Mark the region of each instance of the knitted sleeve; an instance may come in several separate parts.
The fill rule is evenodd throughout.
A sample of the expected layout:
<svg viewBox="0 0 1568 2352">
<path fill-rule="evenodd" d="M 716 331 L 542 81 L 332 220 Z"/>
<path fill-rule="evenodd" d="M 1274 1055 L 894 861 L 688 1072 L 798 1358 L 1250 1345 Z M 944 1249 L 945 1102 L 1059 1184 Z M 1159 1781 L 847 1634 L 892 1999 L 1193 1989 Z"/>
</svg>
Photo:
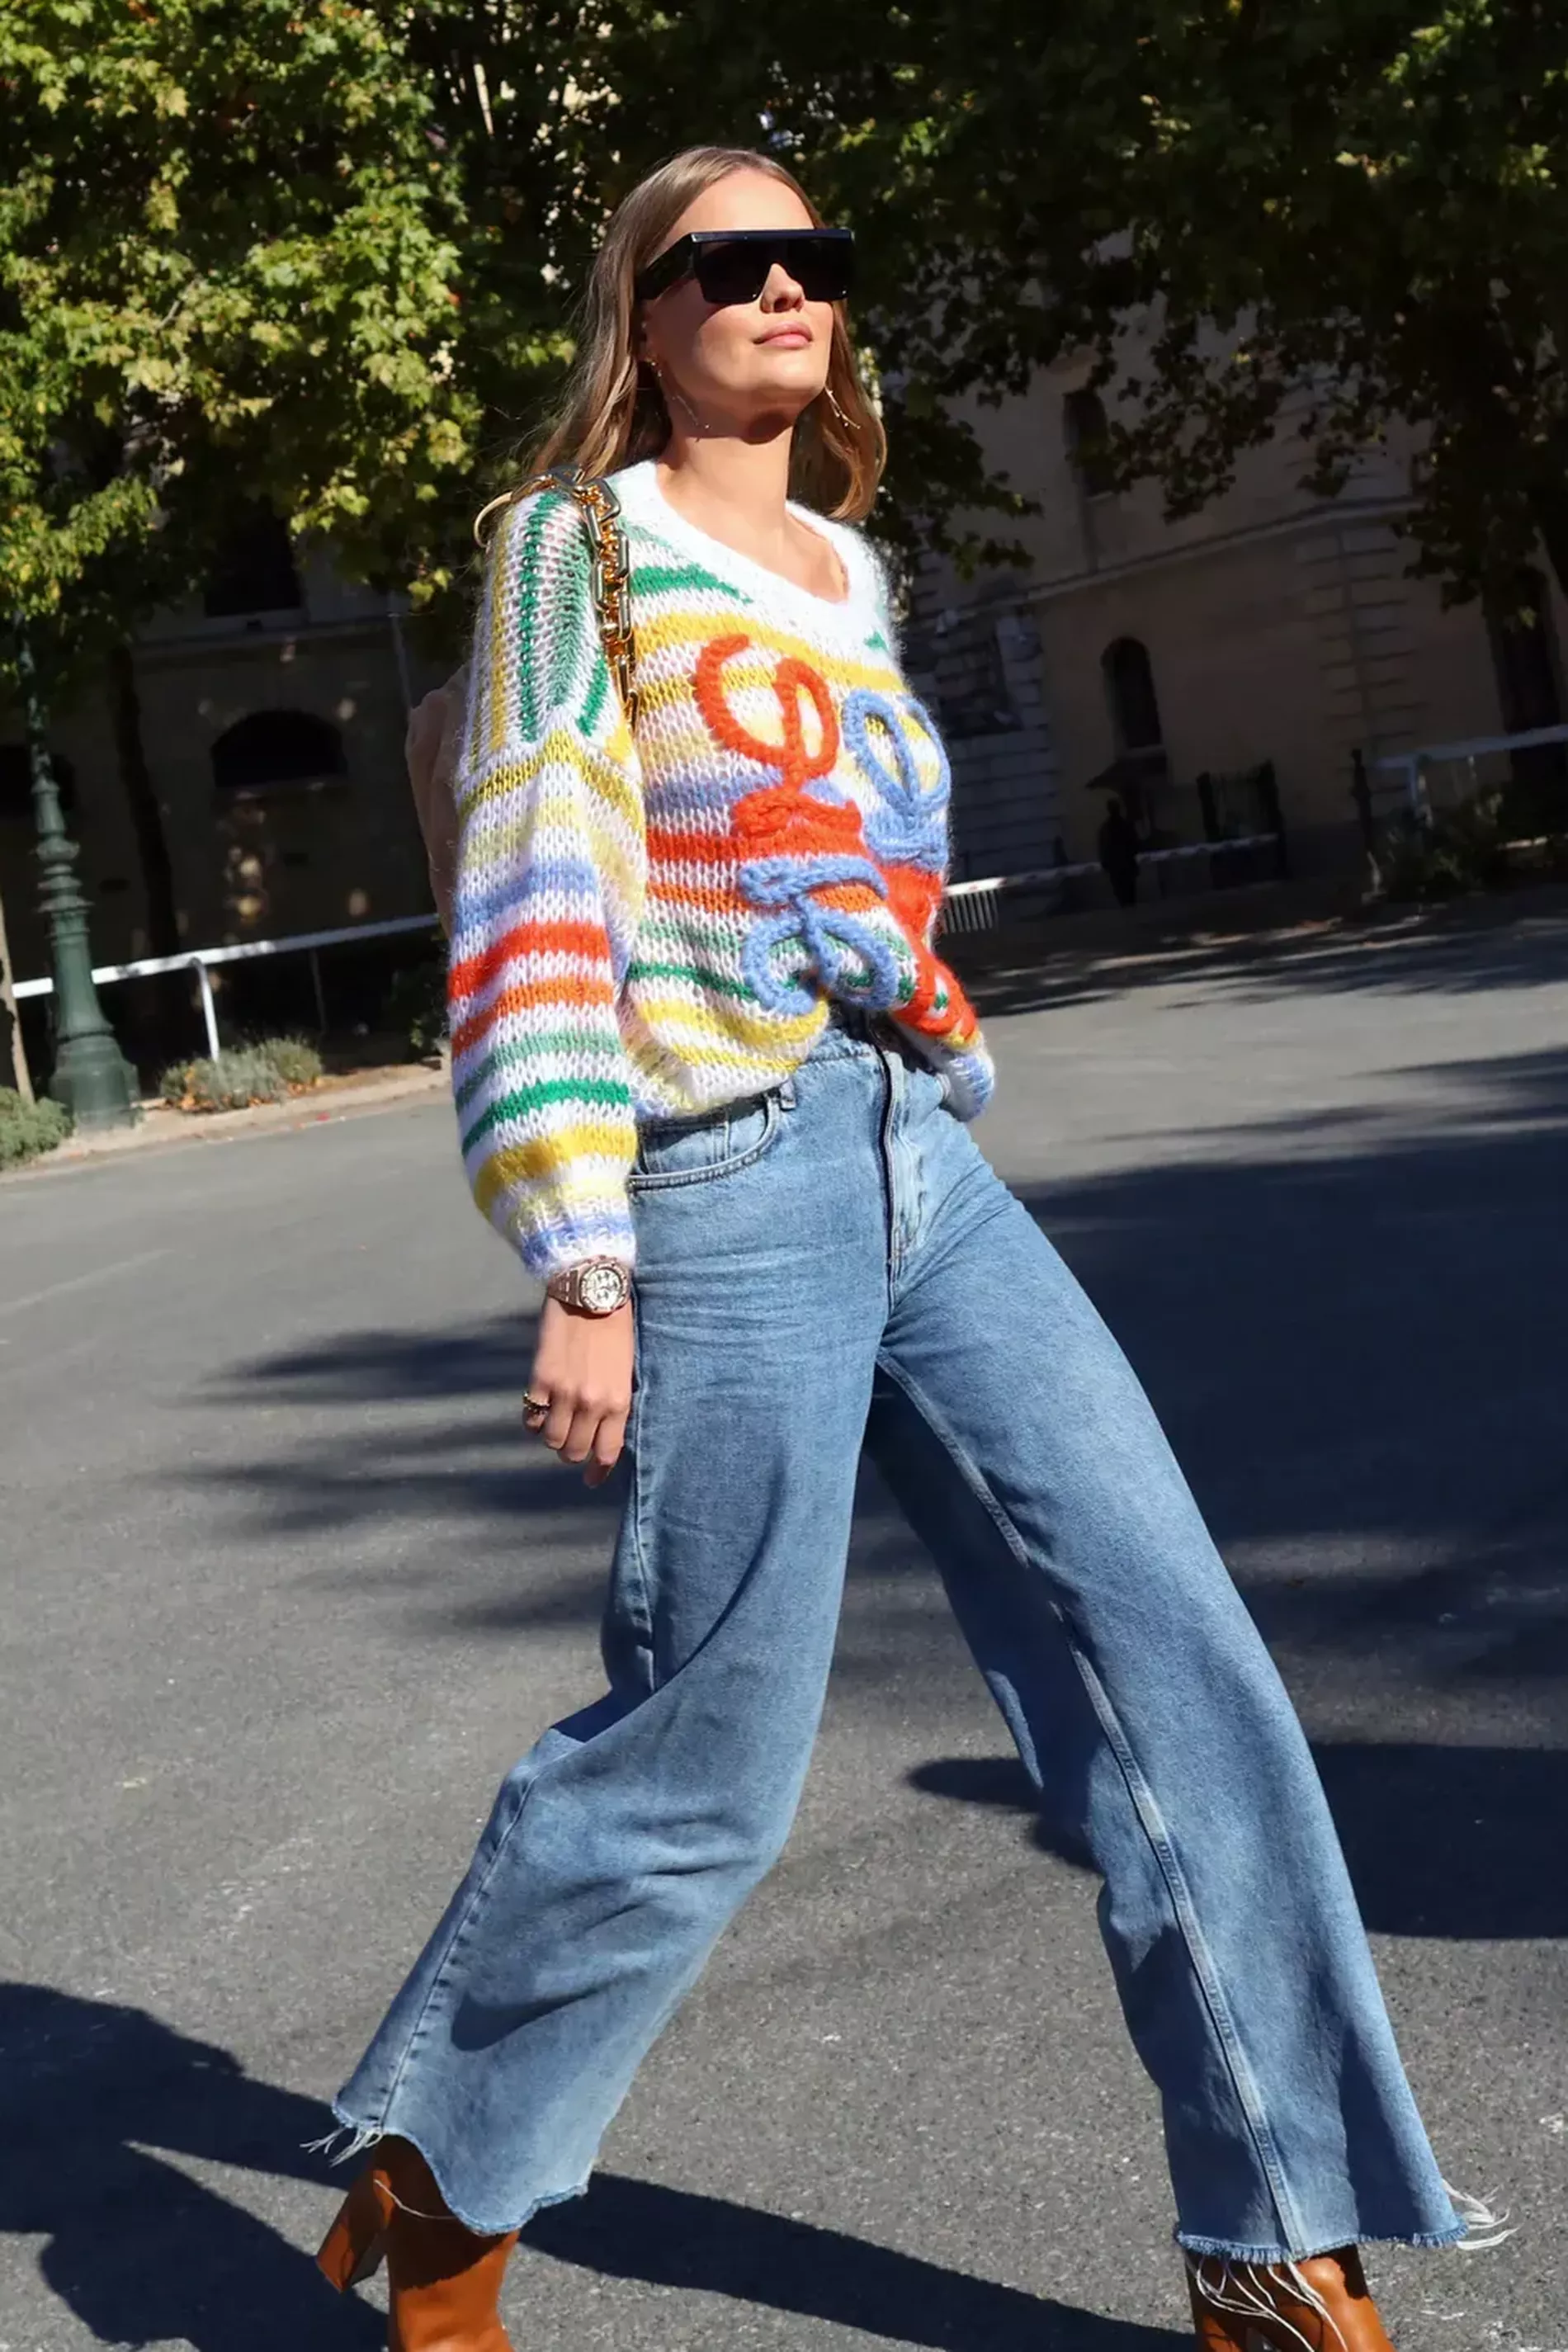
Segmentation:
<svg viewBox="0 0 1568 2352">
<path fill-rule="evenodd" d="M 631 1074 L 617 1019 L 617 998 L 643 908 L 647 866 L 640 772 L 636 748 L 599 640 L 585 533 L 571 500 L 550 490 L 506 509 L 492 540 L 473 651 L 464 748 L 456 781 L 460 832 L 448 987 L 453 1080 L 467 1171 L 479 1205 L 541 1280 L 591 1257 L 635 1258 L 626 1181 L 637 1148 Z"/>
</svg>

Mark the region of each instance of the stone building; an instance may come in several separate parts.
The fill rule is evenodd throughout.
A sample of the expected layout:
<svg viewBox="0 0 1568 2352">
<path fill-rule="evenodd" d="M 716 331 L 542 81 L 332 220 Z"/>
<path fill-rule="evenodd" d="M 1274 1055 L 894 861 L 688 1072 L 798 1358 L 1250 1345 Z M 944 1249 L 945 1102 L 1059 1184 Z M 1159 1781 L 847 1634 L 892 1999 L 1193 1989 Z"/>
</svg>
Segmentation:
<svg viewBox="0 0 1568 2352">
<path fill-rule="evenodd" d="M 142 745 L 167 846 L 179 939 L 192 948 L 270 939 L 419 913 L 430 903 L 405 774 L 402 748 L 407 704 L 440 675 L 411 652 L 403 621 L 384 598 L 342 583 L 324 559 L 299 562 L 284 530 L 264 518 L 242 539 L 202 600 L 161 616 L 140 635 L 133 660 Z M 107 677 L 79 696 L 55 725 L 53 742 L 89 904 L 94 958 L 99 964 L 132 961 L 150 953 L 147 891 L 124 777 L 114 690 Z M 16 977 L 46 971 L 46 947 L 36 903 L 27 768 L 15 721 L 0 714 L 0 876 Z"/>
<path fill-rule="evenodd" d="M 1233 490 L 1196 517 L 1170 524 L 1155 488 L 1115 495 L 1081 452 L 1093 442 L 1097 396 L 1068 366 L 1043 373 L 1028 394 L 971 416 L 989 457 L 1040 509 L 1018 528 L 1028 566 L 963 582 L 942 564 L 927 565 L 915 583 L 909 651 L 945 719 L 953 759 L 959 871 L 978 875 L 1093 858 L 1110 791 L 1132 789 L 1157 839 L 1192 842 L 1260 827 L 1268 818 L 1264 763 L 1269 763 L 1298 873 L 1354 862 L 1360 835 L 1351 790 L 1356 750 L 1390 807 L 1402 787 L 1375 763 L 1395 752 L 1557 724 L 1568 709 L 1561 658 L 1568 611 L 1544 581 L 1535 625 L 1496 630 L 1477 604 L 1445 610 L 1436 583 L 1410 576 L 1414 551 L 1400 531 L 1407 477 L 1396 456 L 1369 457 L 1339 499 L 1314 501 L 1300 488 L 1300 453 L 1288 417 L 1277 442 L 1243 458 Z"/>
</svg>

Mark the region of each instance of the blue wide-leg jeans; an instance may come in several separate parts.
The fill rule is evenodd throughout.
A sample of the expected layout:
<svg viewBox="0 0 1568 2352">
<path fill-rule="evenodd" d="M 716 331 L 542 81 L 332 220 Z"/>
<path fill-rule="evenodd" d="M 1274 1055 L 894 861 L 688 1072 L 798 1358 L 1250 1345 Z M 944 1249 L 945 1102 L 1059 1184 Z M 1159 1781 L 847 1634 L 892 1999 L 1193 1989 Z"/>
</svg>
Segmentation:
<svg viewBox="0 0 1568 2352">
<path fill-rule="evenodd" d="M 711 1120 L 647 1132 L 636 1177 L 637 1364 L 628 1491 L 605 1622 L 605 1696 L 548 1731 L 505 1780 L 468 1874 L 336 2107 L 358 2145 L 398 2134 L 424 2151 L 452 2210 L 474 2230 L 500 2232 L 580 2189 L 640 2061 L 787 1835 L 814 1744 L 835 1640 L 858 1459 L 865 1444 L 939 1567 L 958 1619 L 1053 1823 L 1087 1846 L 1103 1877 L 1100 1920 L 1131 2037 L 1161 2098 L 1180 2242 L 1192 2251 L 1267 2262 L 1380 2238 L 1437 2245 L 1464 2234 L 1406 2084 L 1329 1812 L 1296 1717 L 1133 1374 L 1083 1292 L 944 1105 L 941 1081 L 894 1049 L 836 1025 L 790 1084 Z"/>
</svg>

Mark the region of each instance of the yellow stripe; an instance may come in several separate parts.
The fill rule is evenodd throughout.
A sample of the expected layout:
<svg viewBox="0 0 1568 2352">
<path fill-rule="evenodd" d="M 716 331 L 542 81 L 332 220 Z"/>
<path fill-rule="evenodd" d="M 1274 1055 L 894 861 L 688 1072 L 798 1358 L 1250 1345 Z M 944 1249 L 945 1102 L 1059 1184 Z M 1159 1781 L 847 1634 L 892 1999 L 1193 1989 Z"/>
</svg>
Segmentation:
<svg viewBox="0 0 1568 2352">
<path fill-rule="evenodd" d="M 724 669 L 725 683 L 733 691 L 745 687 L 764 688 L 771 684 L 773 669 L 754 657 L 759 651 L 764 657 L 793 655 L 836 684 L 870 688 L 895 695 L 906 691 L 898 671 L 885 661 L 853 662 L 828 653 L 812 642 L 766 625 L 755 625 L 737 614 L 733 630 L 716 625 L 712 614 L 680 612 L 637 621 L 637 634 L 639 656 L 668 648 L 682 647 L 725 634 L 746 635 L 752 641 L 751 657 L 739 656 Z M 685 674 L 674 682 L 691 693 L 690 677 Z"/>
<path fill-rule="evenodd" d="M 521 1144 L 502 1147 L 492 1152 L 473 1174 L 474 1195 L 487 1213 L 498 1192 L 547 1177 L 554 1180 L 552 1189 L 561 1189 L 572 1181 L 564 1172 L 571 1161 L 597 1157 L 629 1167 L 636 1154 L 636 1128 L 630 1120 L 616 1126 L 602 1123 L 561 1129 Z M 602 1175 L 592 1188 L 602 1192 L 613 1180 Z"/>
<path fill-rule="evenodd" d="M 759 1020 L 727 1003 L 721 1013 L 711 1005 L 699 1005 L 681 998 L 638 994 L 636 1012 L 653 1032 L 667 1028 L 702 1037 L 737 1040 L 762 1048 L 796 1049 L 816 1034 L 826 1016 L 819 1005 L 795 1018 Z"/>
<path fill-rule="evenodd" d="M 656 1041 L 629 1040 L 627 1044 L 628 1058 L 662 1104 L 684 1110 L 721 1109 L 726 1101 L 742 1098 L 744 1087 L 753 1082 L 765 1086 L 797 1070 L 805 1057 L 802 1053 L 750 1059 L 733 1046 L 713 1047 L 681 1043 L 676 1067 L 671 1070 L 669 1048 L 660 1055 Z M 701 1067 L 720 1068 L 732 1073 L 737 1082 L 727 1093 L 708 1098 L 691 1086 L 680 1086 L 682 1074 L 693 1074 Z"/>
<path fill-rule="evenodd" d="M 460 809 L 465 821 L 473 810 L 521 788 L 525 790 L 534 782 L 540 772 L 552 764 L 571 767 L 609 807 L 631 827 L 635 838 L 642 839 L 644 831 L 642 797 L 629 773 L 598 748 L 584 746 L 575 735 L 563 729 L 554 729 L 537 744 L 529 745 L 464 793 Z"/>
</svg>

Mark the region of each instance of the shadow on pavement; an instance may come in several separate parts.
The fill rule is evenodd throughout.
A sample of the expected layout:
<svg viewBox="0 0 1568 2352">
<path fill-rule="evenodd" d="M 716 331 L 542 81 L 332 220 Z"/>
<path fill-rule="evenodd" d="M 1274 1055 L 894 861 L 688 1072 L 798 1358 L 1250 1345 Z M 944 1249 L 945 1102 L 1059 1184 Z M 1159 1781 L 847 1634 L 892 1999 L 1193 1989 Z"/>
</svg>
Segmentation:
<svg viewBox="0 0 1568 2352">
<path fill-rule="evenodd" d="M 960 972 L 984 1020 L 1104 1001 L 1144 988 L 1201 987 L 1210 999 L 1228 993 L 1252 1000 L 1315 992 L 1466 994 L 1541 985 L 1568 976 L 1568 923 L 1560 889 L 1473 908 L 1391 916 L 1373 923 L 1303 922 L 1299 930 L 1184 941 L 1130 930 L 1123 945 L 1099 952 L 1065 950 L 1050 956 L 1048 929 L 1042 938 L 1040 961 Z M 1215 909 L 1215 929 L 1222 929 L 1224 909 Z"/>
<path fill-rule="evenodd" d="M 546 2210 L 530 2226 L 528 2243 L 555 2258 L 605 2274 L 709 2293 L 942 2352 L 1169 2352 L 1190 2342 L 1188 2335 L 1103 2318 L 839 2232 L 715 2199 L 612 2175 L 597 2177 L 586 2199 Z"/>
<path fill-rule="evenodd" d="M 59 2301 L 103 2344 L 183 2344 L 195 2352 L 277 2352 L 279 2344 L 341 2344 L 346 2352 L 372 2352 L 384 2338 L 374 2315 L 359 2305 L 342 2311 L 334 2333 L 331 2297 L 310 2257 L 257 2218 L 152 2152 L 158 2149 L 294 2179 L 330 2179 L 324 2159 L 306 2154 L 303 2144 L 331 2128 L 331 2117 L 315 2102 L 247 2076 L 230 2053 L 184 2036 L 146 2012 L 26 1983 L 0 1983 L 0 2137 L 5 2156 L 0 2195 L 0 2230 L 43 2236 L 39 2271 Z"/>
<path fill-rule="evenodd" d="M 1568 1814 L 1568 1750 L 1318 1742 L 1313 1748 L 1366 1924 L 1373 1933 L 1461 1940 L 1568 1939 L 1568 1882 L 1562 1872 L 1542 1867 Z M 928 1794 L 961 1802 L 1015 1810 L 1026 1820 L 1035 1843 L 1078 1868 L 1092 1868 L 1089 1855 L 1037 1814 L 1034 1788 L 1014 1756 L 936 1759 L 911 1772 L 910 1784 Z"/>
<path fill-rule="evenodd" d="M 331 2115 L 317 2102 L 248 2076 L 229 2052 L 186 2037 L 144 2011 L 17 1981 L 0 1983 L 0 2143 L 5 2148 L 0 2230 L 43 2238 L 39 2271 L 59 2302 L 103 2344 L 181 2344 L 196 2352 L 277 2352 L 282 2344 L 371 2351 L 384 2345 L 384 2320 L 353 2297 L 335 2300 L 307 2253 L 248 2211 L 197 2182 L 153 2150 L 337 2187 L 344 2178 L 306 2146 L 331 2129 Z M 951 2352 L 1163 2352 L 1186 2338 L 1108 2321 L 857 2239 L 720 2200 L 605 2174 L 584 2202 L 539 2216 L 528 2242 L 551 2257 L 602 2274 L 708 2292 Z"/>
</svg>

